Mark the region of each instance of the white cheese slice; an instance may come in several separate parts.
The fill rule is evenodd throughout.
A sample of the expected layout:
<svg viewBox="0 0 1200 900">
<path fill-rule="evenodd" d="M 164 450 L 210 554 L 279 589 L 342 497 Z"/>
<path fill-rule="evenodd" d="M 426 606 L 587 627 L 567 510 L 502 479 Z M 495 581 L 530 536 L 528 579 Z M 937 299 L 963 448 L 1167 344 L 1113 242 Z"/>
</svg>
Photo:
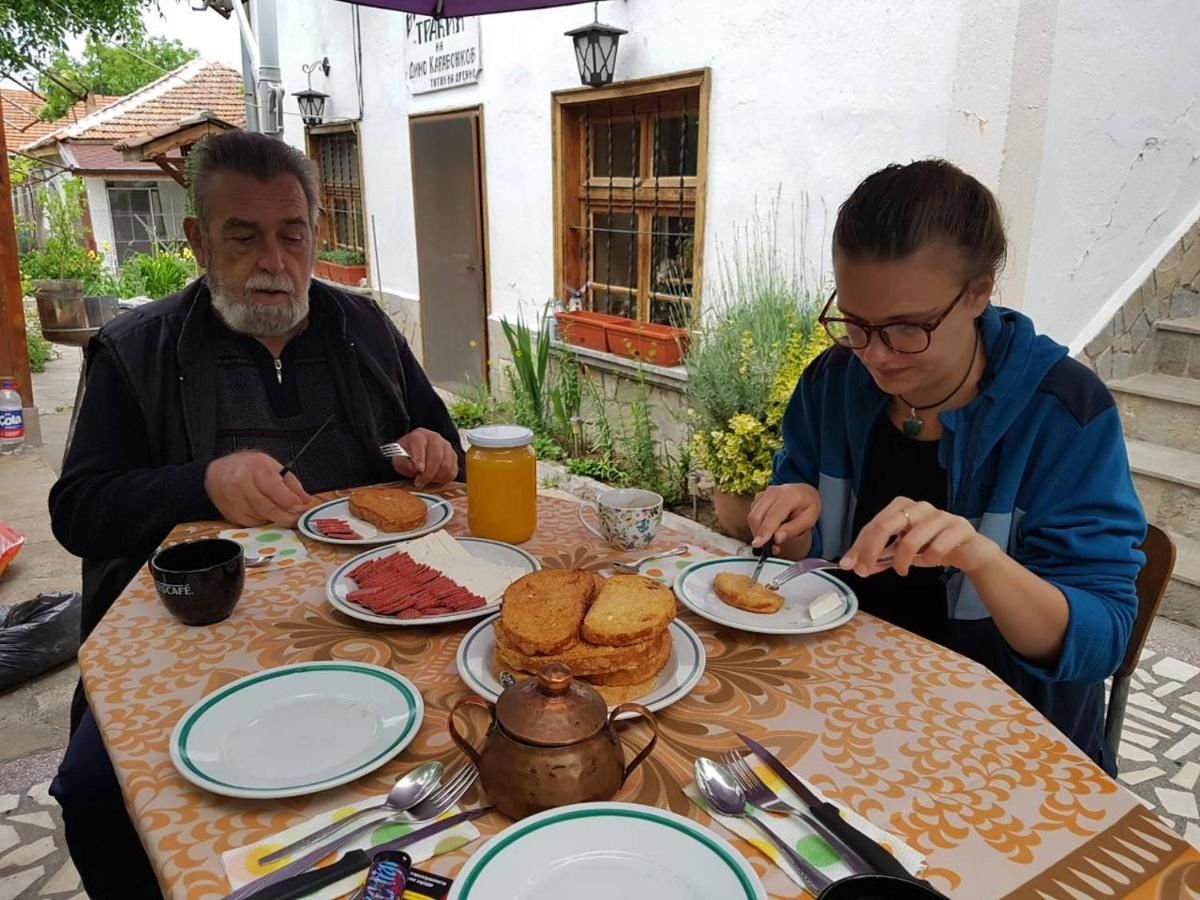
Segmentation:
<svg viewBox="0 0 1200 900">
<path fill-rule="evenodd" d="M 842 610 L 844 606 L 844 602 L 840 593 L 835 590 L 830 590 L 820 595 L 810 602 L 808 610 L 810 618 L 814 623 Z"/>
<path fill-rule="evenodd" d="M 511 583 L 526 574 L 524 570 L 495 563 L 473 556 L 454 538 L 442 530 L 396 546 L 397 551 L 406 553 L 415 561 L 439 570 L 451 580 L 486 600 L 489 605 L 497 603 Z"/>
</svg>

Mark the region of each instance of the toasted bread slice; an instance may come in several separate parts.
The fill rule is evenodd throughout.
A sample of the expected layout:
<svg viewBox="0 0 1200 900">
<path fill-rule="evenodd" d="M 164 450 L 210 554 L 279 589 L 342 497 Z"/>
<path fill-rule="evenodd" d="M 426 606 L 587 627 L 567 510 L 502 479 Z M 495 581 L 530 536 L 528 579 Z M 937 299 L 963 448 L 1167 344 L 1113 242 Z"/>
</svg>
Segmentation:
<svg viewBox="0 0 1200 900">
<path fill-rule="evenodd" d="M 584 618 L 582 632 L 583 638 L 590 643 L 607 646 L 625 646 L 646 641 L 664 630 L 675 616 L 675 599 L 671 590 L 655 580 L 636 575 L 618 575 L 609 579 Z"/>
<path fill-rule="evenodd" d="M 424 525 L 427 515 L 427 507 L 421 499 L 401 488 L 376 488 L 354 490 L 349 496 L 349 507 L 351 514 L 361 520 L 369 522 L 384 532 L 401 532 L 414 530 Z"/>
<path fill-rule="evenodd" d="M 595 595 L 596 587 L 592 573 L 576 570 L 541 570 L 518 579 L 505 591 L 501 608 L 501 621 L 511 644 L 522 653 L 530 655 L 561 653 L 579 642 L 579 628 L 585 612 Z"/>
<path fill-rule="evenodd" d="M 508 668 L 527 673 L 536 673 L 546 664 L 560 662 L 569 666 L 575 674 L 585 677 L 608 672 L 630 669 L 642 663 L 656 648 L 657 636 L 648 641 L 623 647 L 609 647 L 599 646 L 580 641 L 564 651 L 552 654 L 527 654 L 514 644 L 508 631 L 500 621 L 493 626 L 496 637 L 496 655 Z"/>
<path fill-rule="evenodd" d="M 726 572 L 721 572 L 714 577 L 714 589 L 718 597 L 725 603 L 736 608 L 755 613 L 769 614 L 778 612 L 784 606 L 784 597 L 760 584 L 754 584 L 749 575 Z"/>
<path fill-rule="evenodd" d="M 610 707 L 629 702 L 634 702 L 643 698 L 653 690 L 657 682 L 657 674 L 637 684 L 624 686 L 598 685 L 592 685 Z"/>
<path fill-rule="evenodd" d="M 596 686 L 627 686 L 641 683 L 649 679 L 654 679 L 668 663 L 672 649 L 672 640 L 669 632 L 663 632 L 657 639 L 657 644 L 652 651 L 650 656 L 632 668 L 587 676 L 587 680 Z"/>
</svg>

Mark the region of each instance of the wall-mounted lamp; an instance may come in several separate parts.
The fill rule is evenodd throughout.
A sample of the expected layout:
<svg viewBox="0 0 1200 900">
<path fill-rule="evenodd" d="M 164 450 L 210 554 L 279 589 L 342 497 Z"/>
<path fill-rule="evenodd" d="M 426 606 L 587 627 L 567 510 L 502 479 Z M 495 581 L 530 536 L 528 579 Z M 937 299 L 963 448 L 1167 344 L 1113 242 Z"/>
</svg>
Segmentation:
<svg viewBox="0 0 1200 900">
<path fill-rule="evenodd" d="M 598 22 L 598 1 L 594 7 L 594 22 L 589 25 L 564 33 L 572 38 L 582 84 L 594 87 L 601 87 L 611 83 L 614 76 L 619 37 L 628 31 Z"/>
<path fill-rule="evenodd" d="M 298 102 L 304 123 L 309 126 L 320 125 L 323 120 L 326 101 L 329 95 L 322 92 L 313 90 L 311 82 L 312 73 L 319 68 L 327 78 L 331 69 L 329 59 L 325 57 L 308 65 L 303 65 L 302 69 L 308 77 L 308 89 L 294 94 Z"/>
</svg>

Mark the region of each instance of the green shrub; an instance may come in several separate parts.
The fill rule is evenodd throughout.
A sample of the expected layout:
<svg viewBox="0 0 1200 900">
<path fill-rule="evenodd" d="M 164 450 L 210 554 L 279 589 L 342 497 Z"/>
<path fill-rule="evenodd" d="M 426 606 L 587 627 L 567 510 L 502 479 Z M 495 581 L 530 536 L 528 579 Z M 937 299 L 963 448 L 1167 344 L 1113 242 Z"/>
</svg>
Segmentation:
<svg viewBox="0 0 1200 900">
<path fill-rule="evenodd" d="M 366 263 L 365 255 L 360 251 L 344 249 L 332 249 L 319 251 L 316 257 L 320 260 L 340 265 L 350 266 L 355 265 L 362 265 Z"/>
<path fill-rule="evenodd" d="M 36 280 L 53 279 L 79 279 L 86 282 L 98 275 L 102 269 L 103 263 L 99 253 L 85 249 L 83 222 L 85 189 L 82 181 L 75 177 L 63 182 L 59 191 L 43 187 L 39 192 L 39 201 L 46 215 L 48 231 L 44 249 L 25 254 L 20 260 L 21 280 L 27 285 Z"/>
<path fill-rule="evenodd" d="M 31 372 L 36 374 L 44 372 L 48 361 L 56 356 L 57 352 L 53 344 L 42 336 L 39 320 L 36 315 L 26 314 L 26 335 L 28 356 Z"/>
<path fill-rule="evenodd" d="M 122 266 L 119 278 L 118 293 L 122 298 L 145 296 L 157 299 L 181 290 L 198 274 L 191 250 L 186 246 L 176 250 L 159 245 L 153 253 L 141 253 L 131 256 Z"/>
</svg>

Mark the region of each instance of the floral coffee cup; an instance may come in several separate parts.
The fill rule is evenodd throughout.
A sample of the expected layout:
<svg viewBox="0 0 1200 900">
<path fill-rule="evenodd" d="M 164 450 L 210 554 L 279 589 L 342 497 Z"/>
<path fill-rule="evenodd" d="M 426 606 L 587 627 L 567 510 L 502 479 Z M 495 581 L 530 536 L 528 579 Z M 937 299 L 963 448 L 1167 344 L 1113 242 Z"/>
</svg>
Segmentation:
<svg viewBox="0 0 1200 900">
<path fill-rule="evenodd" d="M 655 538 L 663 513 L 663 496 L 651 491 L 638 489 L 613 489 L 600 492 L 595 501 L 582 501 L 577 508 L 578 521 L 593 534 L 617 548 L 624 550 L 635 550 L 647 547 Z M 599 529 L 587 521 L 584 514 L 589 507 L 596 511 L 600 524 Z"/>
</svg>

